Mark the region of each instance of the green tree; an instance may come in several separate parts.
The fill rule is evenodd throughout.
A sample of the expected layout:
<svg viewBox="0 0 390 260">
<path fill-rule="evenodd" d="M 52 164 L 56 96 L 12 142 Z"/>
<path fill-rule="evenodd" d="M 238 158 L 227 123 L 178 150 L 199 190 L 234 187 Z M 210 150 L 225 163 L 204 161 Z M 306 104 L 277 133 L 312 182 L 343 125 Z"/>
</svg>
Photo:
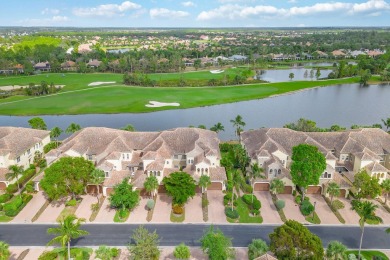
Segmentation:
<svg viewBox="0 0 390 260">
<path fill-rule="evenodd" d="M 238 115 L 234 118 L 236 119 L 230 120 L 230 121 L 236 129 L 236 136 L 237 134 L 238 138 L 240 138 L 240 134 L 242 130 L 242 129 L 246 124 L 243 120 L 242 116 L 240 115 Z"/>
<path fill-rule="evenodd" d="M 254 163 L 251 167 L 251 168 L 247 173 L 250 179 L 252 186 L 252 202 L 253 204 L 254 188 L 254 182 L 256 178 L 262 178 L 266 177 L 262 175 L 263 171 L 263 167 L 262 169 L 258 164 L 259 163 Z"/>
<path fill-rule="evenodd" d="M 71 123 L 66 129 L 65 132 L 69 134 L 72 134 L 80 130 L 81 130 L 81 126 L 80 125 L 75 123 Z"/>
<path fill-rule="evenodd" d="M 275 254 L 278 259 L 323 259 L 324 251 L 322 243 L 320 238 L 314 234 L 309 231 L 309 229 L 298 222 L 293 220 L 287 220 L 283 225 L 278 227 L 274 229 L 274 232 L 269 235 L 270 239 L 270 250 Z"/>
<path fill-rule="evenodd" d="M 191 196 L 191 198 L 195 195 L 195 191 L 196 185 L 195 180 L 188 174 L 184 172 L 174 172 L 164 178 L 162 182 L 164 185 L 168 195 L 172 197 L 173 203 L 174 204 L 184 205 Z"/>
<path fill-rule="evenodd" d="M 207 175 L 202 174 L 199 179 L 198 184 L 202 189 L 202 193 L 205 193 L 203 192 L 207 191 L 207 187 L 211 184 L 211 180 L 209 176 Z"/>
<path fill-rule="evenodd" d="M 390 179 L 386 179 L 384 180 L 383 180 L 381 184 L 382 192 L 383 193 L 385 194 L 385 204 L 387 204 L 388 195 L 390 192 Z"/>
<path fill-rule="evenodd" d="M 39 117 L 33 117 L 35 118 L 31 118 L 28 122 L 31 128 L 35 129 L 46 130 L 47 130 L 47 126 L 43 119 Z"/>
<path fill-rule="evenodd" d="M 50 137 L 54 139 L 56 144 L 56 147 L 58 147 L 59 141 L 58 143 L 58 138 L 61 134 L 63 131 L 62 129 L 58 127 L 55 127 L 51 129 L 50 133 Z"/>
<path fill-rule="evenodd" d="M 321 74 L 320 68 L 319 69 L 318 67 L 315 75 L 317 80 L 320 78 Z"/>
<path fill-rule="evenodd" d="M 150 193 L 151 196 L 153 196 L 155 195 L 159 185 L 157 178 L 154 176 L 151 176 L 147 177 L 144 183 L 144 187 L 147 192 Z"/>
<path fill-rule="evenodd" d="M 386 127 L 386 131 L 389 131 L 390 125 L 390 118 L 385 119 L 387 120 L 382 119 L 383 125 Z"/>
<path fill-rule="evenodd" d="M 234 169 L 233 171 L 232 169 L 231 175 L 232 191 L 232 196 L 231 207 L 233 211 L 234 202 L 233 204 L 234 196 L 234 190 L 235 190 L 238 197 L 240 196 L 240 188 L 244 180 L 242 174 L 238 170 Z"/>
<path fill-rule="evenodd" d="M 113 191 L 110 195 L 109 199 L 111 207 L 113 207 L 119 209 L 123 211 L 127 209 L 128 210 L 130 210 L 134 208 L 138 205 L 140 199 L 139 192 L 140 191 L 133 191 L 133 186 L 127 182 L 130 180 L 126 178 L 119 184 L 118 184 L 114 187 Z"/>
<path fill-rule="evenodd" d="M 304 74 L 304 78 L 307 79 L 308 77 L 308 70 L 305 70 Z"/>
<path fill-rule="evenodd" d="M 0 241 L 0 260 L 8 260 L 11 254 L 9 249 L 9 245 L 3 241 Z"/>
<path fill-rule="evenodd" d="M 308 119 L 302 118 L 301 118 L 296 122 L 290 123 L 283 126 L 284 128 L 288 128 L 296 131 L 309 132 L 315 132 L 319 129 L 316 126 L 316 122 L 313 121 Z"/>
<path fill-rule="evenodd" d="M 310 71 L 310 75 L 309 75 L 311 80 L 313 80 L 314 76 L 314 71 L 312 68 Z"/>
<path fill-rule="evenodd" d="M 260 239 L 253 239 L 251 243 L 248 246 L 248 256 L 249 260 L 252 260 L 261 256 L 265 254 L 269 249 L 268 245 L 267 244 L 264 240 Z"/>
<path fill-rule="evenodd" d="M 85 188 L 90 180 L 91 173 L 94 169 L 92 162 L 85 159 L 81 157 L 62 157 L 47 168 L 45 172 L 44 176 L 40 182 L 42 188 L 50 199 L 54 200 L 71 195 L 73 199 L 78 195 L 84 193 Z"/>
<path fill-rule="evenodd" d="M 19 181 L 19 174 L 20 176 L 23 172 L 23 168 L 22 166 L 14 165 L 10 165 L 8 169 L 9 171 L 5 176 L 7 180 L 11 181 L 15 179 L 17 184 L 18 192 L 20 195 L 21 196 Z"/>
<path fill-rule="evenodd" d="M 347 247 L 340 242 L 338 241 L 330 241 L 330 243 L 329 243 L 326 251 L 326 255 L 327 259 L 336 260 L 343 260 L 347 259 Z"/>
<path fill-rule="evenodd" d="M 224 235 L 222 231 L 217 228 L 216 230 L 213 226 L 210 226 L 204 234 L 200 240 L 202 251 L 207 254 L 210 260 L 214 260 L 216 259 L 220 260 L 233 259 L 235 258 L 235 253 L 232 247 L 232 239 Z"/>
<path fill-rule="evenodd" d="M 123 130 L 131 132 L 134 132 L 135 130 L 134 126 L 130 124 L 128 124 L 124 127 L 120 129 Z"/>
<path fill-rule="evenodd" d="M 79 219 L 75 216 L 74 215 L 70 215 L 63 219 L 64 220 L 59 221 L 59 226 L 54 228 L 49 228 L 47 232 L 50 234 L 59 235 L 54 238 L 48 242 L 48 245 L 51 245 L 55 243 L 59 243 L 63 248 L 67 247 L 68 255 L 68 259 L 72 259 L 70 257 L 70 243 L 72 239 L 74 239 L 90 234 L 86 231 L 80 229 L 81 224 L 86 221 L 83 219 Z"/>
<path fill-rule="evenodd" d="M 339 196 L 340 194 L 340 188 L 338 184 L 334 182 L 330 182 L 332 183 L 329 183 L 327 188 L 327 192 L 330 196 L 331 198 L 331 204 L 332 206 L 334 196 Z"/>
<path fill-rule="evenodd" d="M 359 222 L 359 223 L 361 230 L 360 245 L 359 243 L 358 259 L 360 259 L 360 254 L 363 240 L 365 224 L 367 220 L 376 221 L 382 223 L 383 223 L 383 220 L 379 217 L 375 215 L 375 212 L 378 207 L 379 206 L 369 201 L 362 201 L 364 202 L 355 203 L 357 204 L 353 205 L 352 209 L 356 211 L 360 217 Z"/>
<path fill-rule="evenodd" d="M 191 253 L 189 247 L 187 246 L 183 243 L 181 243 L 181 244 L 175 247 L 173 254 L 176 259 L 189 259 L 191 257 Z"/>
<path fill-rule="evenodd" d="M 99 169 L 94 169 L 91 173 L 89 183 L 93 185 L 96 185 L 96 189 L 98 204 L 100 203 L 100 184 L 102 184 L 104 182 L 105 178 L 105 174 L 103 170 Z"/>
<path fill-rule="evenodd" d="M 324 155 L 320 152 L 319 152 L 317 147 L 307 144 L 301 144 L 292 148 L 292 163 L 290 169 L 293 183 L 299 186 L 301 190 L 302 194 L 302 201 L 304 201 L 305 194 L 306 190 L 309 185 L 318 185 L 320 176 L 326 168 L 326 160 Z"/>
<path fill-rule="evenodd" d="M 218 133 L 222 131 L 224 131 L 224 127 L 219 121 L 218 123 L 211 127 L 210 130 L 215 132 Z"/>
<path fill-rule="evenodd" d="M 270 184 L 270 189 L 271 193 L 273 193 L 275 195 L 284 191 L 285 186 L 283 181 L 280 179 L 273 179 Z"/>
<path fill-rule="evenodd" d="M 100 245 L 98 249 L 96 249 L 95 253 L 97 258 L 101 259 L 102 260 L 109 260 L 113 259 L 114 255 L 112 249 L 104 245 Z"/>
<path fill-rule="evenodd" d="M 205 125 L 201 124 L 200 126 L 199 124 L 197 128 L 202 129 L 207 129 L 207 127 Z"/>
<path fill-rule="evenodd" d="M 358 194 L 357 195 L 358 199 L 365 198 L 369 197 L 374 198 L 380 195 L 382 191 L 381 186 L 378 179 L 370 177 L 366 170 L 361 170 L 361 171 L 355 174 L 353 183 L 354 187 L 358 190 Z"/>
<path fill-rule="evenodd" d="M 129 244 L 128 249 L 130 253 L 130 259 L 137 260 L 158 260 L 160 255 L 160 251 L 158 247 L 159 245 L 159 239 L 158 235 L 155 231 L 152 233 L 142 226 L 140 226 L 134 231 L 131 237 L 132 243 Z"/>
<path fill-rule="evenodd" d="M 294 77 L 295 76 L 294 73 L 289 73 L 289 78 L 291 81 Z"/>
</svg>

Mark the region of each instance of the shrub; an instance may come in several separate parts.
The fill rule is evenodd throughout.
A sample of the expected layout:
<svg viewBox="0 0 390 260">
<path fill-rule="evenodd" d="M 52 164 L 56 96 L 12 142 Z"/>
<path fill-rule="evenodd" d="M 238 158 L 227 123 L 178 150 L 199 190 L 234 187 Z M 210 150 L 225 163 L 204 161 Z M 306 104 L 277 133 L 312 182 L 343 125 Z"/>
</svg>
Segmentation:
<svg viewBox="0 0 390 260">
<path fill-rule="evenodd" d="M 12 217 L 17 215 L 19 211 L 18 210 L 23 204 L 23 199 L 19 196 L 17 196 L 14 200 L 8 203 L 4 204 L 3 209 L 5 213 L 6 216 Z"/>
<path fill-rule="evenodd" d="M 111 253 L 111 256 L 114 258 L 118 256 L 119 254 L 119 249 L 117 248 L 112 248 L 110 249 Z"/>
<path fill-rule="evenodd" d="M 126 218 L 126 217 L 128 213 L 128 209 L 124 209 L 122 207 L 119 211 L 119 217 L 122 219 Z"/>
<path fill-rule="evenodd" d="M 3 206 L 4 205 L 0 204 L 0 211 L 3 210 Z"/>
<path fill-rule="evenodd" d="M 18 188 L 16 183 L 15 183 L 8 185 L 6 189 L 6 192 L 12 194 L 18 191 Z"/>
<path fill-rule="evenodd" d="M 309 215 L 314 211 L 314 206 L 309 202 L 311 201 L 305 200 L 304 200 L 301 205 L 300 208 L 301 212 L 304 216 L 308 216 Z"/>
<path fill-rule="evenodd" d="M 178 259 L 189 259 L 191 255 L 190 250 L 184 243 L 179 244 L 181 245 L 176 246 L 173 253 L 175 258 Z"/>
<path fill-rule="evenodd" d="M 176 204 L 174 205 L 173 205 L 172 209 L 174 214 L 180 215 L 183 214 L 183 207 L 179 206 L 181 205 Z"/>
<path fill-rule="evenodd" d="M 48 143 L 48 144 L 44 146 L 44 152 L 45 154 L 49 152 L 51 150 L 57 147 L 57 143 L 55 142 L 52 142 Z"/>
<path fill-rule="evenodd" d="M 153 199 L 149 199 L 146 204 L 146 206 L 148 210 L 152 210 L 153 209 L 155 205 L 155 201 Z"/>
<path fill-rule="evenodd" d="M 348 256 L 348 260 L 357 260 L 357 258 L 355 254 L 349 254 Z"/>
<path fill-rule="evenodd" d="M 248 205 L 251 205 L 252 203 L 252 195 L 250 194 L 245 194 L 242 196 L 242 200 Z M 257 199 L 255 198 L 257 197 L 253 196 L 253 200 Z"/>
<path fill-rule="evenodd" d="M 72 200 L 67 201 L 65 205 L 68 206 L 72 206 L 73 207 L 77 205 L 77 201 L 74 199 L 70 199 Z"/>
<path fill-rule="evenodd" d="M 298 195 L 295 197 L 295 201 L 297 204 L 301 204 L 302 200 L 301 198 L 303 197 L 300 195 Z"/>
<path fill-rule="evenodd" d="M 283 200 L 277 200 L 275 203 L 277 209 L 280 210 L 284 208 L 285 206 L 285 201 Z"/>
<path fill-rule="evenodd" d="M 97 212 L 99 209 L 100 208 L 99 203 L 95 203 L 91 204 L 91 209 L 93 212 Z"/>
<path fill-rule="evenodd" d="M 333 207 L 338 210 L 339 209 L 343 209 L 345 206 L 343 202 L 339 200 L 334 200 L 332 204 Z"/>
<path fill-rule="evenodd" d="M 208 206 L 209 205 L 209 201 L 206 197 L 202 197 L 202 208 L 204 208 Z"/>
<path fill-rule="evenodd" d="M 222 143 L 218 146 L 220 147 L 220 152 L 227 152 L 232 148 L 230 148 L 232 145 L 228 143 Z"/>
<path fill-rule="evenodd" d="M 38 259 L 39 260 L 53 260 L 57 259 L 58 255 L 58 253 L 51 251 L 46 251 L 40 255 Z"/>
<path fill-rule="evenodd" d="M 6 193 L 0 196 L 0 203 L 4 203 L 10 200 L 13 196 L 13 194 Z"/>
<path fill-rule="evenodd" d="M 229 208 L 231 207 L 226 207 L 225 210 L 225 215 L 230 218 L 232 219 L 236 219 L 239 218 L 239 212 L 238 214 L 237 210 Z"/>
<path fill-rule="evenodd" d="M 228 192 L 224 197 L 224 204 L 225 206 L 229 204 L 231 201 L 233 195 L 232 195 L 233 193 L 232 192 Z M 235 193 L 234 196 L 234 202 L 237 198 L 237 196 Z"/>
<path fill-rule="evenodd" d="M 259 257 L 266 253 L 268 250 L 269 249 L 267 243 L 261 239 L 253 239 L 251 243 L 251 244 L 248 245 L 248 258 L 251 260 Z"/>
<path fill-rule="evenodd" d="M 34 183 L 31 181 L 30 181 L 26 184 L 25 188 L 28 193 L 33 193 L 34 191 Z"/>
<path fill-rule="evenodd" d="M 295 190 L 293 190 L 292 195 L 295 196 L 296 196 L 297 191 Z"/>
<path fill-rule="evenodd" d="M 23 174 L 23 175 L 19 180 L 19 185 L 21 186 L 23 185 L 31 179 L 35 174 L 36 173 L 35 168 L 33 169 L 29 168 L 31 169 L 26 170 Z"/>
<path fill-rule="evenodd" d="M 254 197 L 253 204 L 252 205 L 253 209 L 258 210 L 261 208 L 261 203 L 258 199 Z"/>
<path fill-rule="evenodd" d="M 253 191 L 253 187 L 249 184 L 243 184 L 242 186 L 242 190 L 246 193 L 252 193 Z"/>
<path fill-rule="evenodd" d="M 260 214 L 260 211 L 255 209 L 252 209 L 251 212 L 251 214 L 256 215 L 256 216 Z"/>
</svg>

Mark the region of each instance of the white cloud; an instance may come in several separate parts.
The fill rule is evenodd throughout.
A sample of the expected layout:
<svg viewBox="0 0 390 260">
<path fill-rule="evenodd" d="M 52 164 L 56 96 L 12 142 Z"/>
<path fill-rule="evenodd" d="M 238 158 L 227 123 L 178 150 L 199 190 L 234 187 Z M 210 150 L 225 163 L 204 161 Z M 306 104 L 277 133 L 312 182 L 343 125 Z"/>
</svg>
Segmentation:
<svg viewBox="0 0 390 260">
<path fill-rule="evenodd" d="M 36 26 L 49 26 L 54 24 L 59 25 L 63 23 L 65 23 L 69 21 L 69 18 L 66 16 L 54 16 L 50 18 L 37 19 L 33 18 L 29 18 L 21 20 L 17 23 L 23 24 L 21 25 Z"/>
<path fill-rule="evenodd" d="M 112 17 L 116 15 L 124 15 L 125 12 L 133 10 L 140 9 L 141 5 L 128 1 L 126 1 L 120 4 L 106 4 L 100 5 L 96 7 L 84 8 L 76 8 L 73 10 L 73 14 L 77 16 L 85 17 L 94 16 L 99 16 Z"/>
<path fill-rule="evenodd" d="M 52 14 L 54 15 L 59 14 L 60 11 L 57 9 L 53 9 L 45 8 L 45 9 L 41 11 L 42 16 L 43 15 L 48 14 Z"/>
<path fill-rule="evenodd" d="M 188 12 L 183 11 L 179 11 L 171 10 L 164 8 L 153 8 L 155 9 L 151 9 L 149 13 L 151 18 L 153 19 L 158 18 L 181 18 L 186 17 L 190 15 Z"/>
<path fill-rule="evenodd" d="M 54 22 L 65 22 L 69 20 L 70 19 L 66 16 L 54 16 L 50 19 Z"/>
<path fill-rule="evenodd" d="M 186 7 L 192 7 L 196 6 L 196 4 L 190 1 L 186 1 L 188 2 L 183 2 L 180 4 Z"/>
</svg>

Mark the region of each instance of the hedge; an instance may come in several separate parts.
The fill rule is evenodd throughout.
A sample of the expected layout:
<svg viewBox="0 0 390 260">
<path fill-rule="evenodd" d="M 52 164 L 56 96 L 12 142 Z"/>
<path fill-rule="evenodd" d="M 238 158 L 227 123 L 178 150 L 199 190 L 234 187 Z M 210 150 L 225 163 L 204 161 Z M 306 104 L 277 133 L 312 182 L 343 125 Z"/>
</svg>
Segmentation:
<svg viewBox="0 0 390 260">
<path fill-rule="evenodd" d="M 236 219 L 239 218 L 239 213 L 237 212 L 238 211 L 229 207 L 226 207 L 225 210 L 225 215 L 230 218 L 232 219 Z"/>
<path fill-rule="evenodd" d="M 309 215 L 314 211 L 314 206 L 309 202 L 311 201 L 305 200 L 304 200 L 301 205 L 300 208 L 301 212 L 304 216 L 308 216 Z"/>
<path fill-rule="evenodd" d="M 8 203 L 4 204 L 3 211 L 4 211 L 6 216 L 13 217 L 17 215 L 27 204 L 32 198 L 33 197 L 32 195 L 22 194 L 22 197 L 18 196 L 12 201 Z"/>
<path fill-rule="evenodd" d="M 259 210 L 261 207 L 261 203 L 257 198 L 257 197 L 253 195 L 253 203 L 252 200 L 252 195 L 250 194 L 246 194 L 242 196 L 242 200 L 249 206 L 255 210 Z"/>
<path fill-rule="evenodd" d="M 0 203 L 4 203 L 10 200 L 13 196 L 13 194 L 6 193 L 2 195 L 0 195 Z"/>
</svg>

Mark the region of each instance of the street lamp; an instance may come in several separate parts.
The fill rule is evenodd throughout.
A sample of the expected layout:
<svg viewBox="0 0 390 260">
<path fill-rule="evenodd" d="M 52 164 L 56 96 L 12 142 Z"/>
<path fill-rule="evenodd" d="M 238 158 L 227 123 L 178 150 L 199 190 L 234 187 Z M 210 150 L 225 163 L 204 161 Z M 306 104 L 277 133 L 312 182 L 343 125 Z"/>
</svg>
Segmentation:
<svg viewBox="0 0 390 260">
<path fill-rule="evenodd" d="M 315 209 L 316 205 L 316 201 L 314 201 L 314 208 L 312 218 L 313 221 L 314 219 Z"/>
</svg>

